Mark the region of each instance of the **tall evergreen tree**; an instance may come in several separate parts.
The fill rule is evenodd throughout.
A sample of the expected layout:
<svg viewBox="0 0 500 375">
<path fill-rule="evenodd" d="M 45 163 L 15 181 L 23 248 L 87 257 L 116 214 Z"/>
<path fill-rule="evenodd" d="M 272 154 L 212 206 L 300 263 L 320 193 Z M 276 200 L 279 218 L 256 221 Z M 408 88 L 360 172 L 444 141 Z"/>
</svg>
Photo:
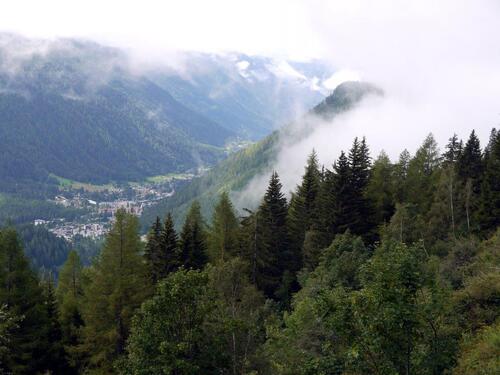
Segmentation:
<svg viewBox="0 0 500 375">
<path fill-rule="evenodd" d="M 46 333 L 46 338 L 48 342 L 47 351 L 45 352 L 44 359 L 45 363 L 44 367 L 54 374 L 61 374 L 69 372 L 66 359 L 66 354 L 64 348 L 59 313 L 53 281 L 51 273 L 43 283 L 44 287 L 45 310 L 47 318 Z"/>
<path fill-rule="evenodd" d="M 473 130 L 457 162 L 457 174 L 460 191 L 460 206 L 461 210 L 464 214 L 462 215 L 464 224 L 462 226 L 466 228 L 468 233 L 470 230 L 478 231 L 478 223 L 477 216 L 479 207 L 479 198 L 481 187 L 481 181 L 484 167 L 479 139 Z"/>
<path fill-rule="evenodd" d="M 319 170 L 316 152 L 313 150 L 308 159 L 305 169 L 301 184 L 297 187 L 296 191 L 292 196 L 288 213 L 288 222 L 291 250 L 297 262 L 294 271 L 300 269 L 302 265 L 302 250 L 307 230 L 318 230 L 321 228 L 314 228 L 314 223 L 317 222 L 318 214 L 318 198 L 320 191 L 321 176 Z"/>
<path fill-rule="evenodd" d="M 494 128 L 487 149 L 485 157 L 485 169 L 481 186 L 480 209 L 480 220 L 481 230 L 488 234 L 493 232 L 500 224 L 500 132 L 496 132 Z"/>
<path fill-rule="evenodd" d="M 457 172 L 459 177 L 464 181 L 471 179 L 478 182 L 482 173 L 483 167 L 482 158 L 482 154 L 479 139 L 473 130 L 469 138 L 464 147 L 458 159 L 457 168 Z M 474 190 L 477 191 L 477 188 Z"/>
<path fill-rule="evenodd" d="M 438 146 L 433 135 L 429 134 L 414 156 L 410 161 L 408 167 L 406 191 L 408 195 L 408 203 L 416 204 L 421 213 L 427 212 L 432 202 L 433 188 L 439 176 L 435 172 L 437 171 L 441 161 L 441 158 Z"/>
<path fill-rule="evenodd" d="M 348 209 L 346 213 L 346 219 L 350 230 L 353 234 L 362 235 L 370 239 L 373 233 L 371 233 L 374 226 L 373 217 L 373 209 L 370 202 L 366 196 L 366 190 L 369 182 L 370 174 L 370 159 L 368 147 L 364 137 L 360 143 L 356 137 L 348 156 L 350 173 L 349 190 Z"/>
<path fill-rule="evenodd" d="M 282 186 L 277 173 L 273 171 L 268 187 L 258 211 L 259 228 L 261 228 L 260 239 L 260 249 L 257 264 L 258 269 L 256 282 L 258 287 L 269 297 L 277 297 L 276 293 L 282 284 L 284 272 L 294 270 L 296 260 L 290 252 L 287 223 L 287 201 L 282 191 Z"/>
<path fill-rule="evenodd" d="M 6 371 L 16 374 L 32 374 L 48 370 L 46 366 L 45 355 L 50 348 L 46 337 L 47 327 L 47 314 L 44 303 L 44 296 L 37 277 L 25 256 L 15 229 L 8 228 L 0 231 L 0 304 L 4 304 L 7 308 L 9 313 L 20 318 L 16 328 L 12 329 L 10 340 L 11 352 L 7 362 L 4 366 Z"/>
<path fill-rule="evenodd" d="M 202 269 L 207 261 L 207 236 L 201 212 L 201 208 L 198 202 L 194 201 L 190 208 L 183 226 L 180 237 L 180 249 L 182 264 L 185 268 Z"/>
<path fill-rule="evenodd" d="M 446 151 L 443 154 L 443 159 L 444 163 L 453 165 L 460 160 L 462 154 L 463 144 L 461 140 L 459 140 L 457 135 L 453 134 L 448 143 L 446 147 Z"/>
<path fill-rule="evenodd" d="M 394 166 L 395 201 L 398 203 L 404 203 L 408 201 L 408 192 L 407 185 L 409 164 L 411 159 L 411 156 L 408 150 L 405 149 L 400 155 L 398 161 Z"/>
<path fill-rule="evenodd" d="M 155 267 L 157 260 L 160 256 L 161 252 L 161 238 L 162 224 L 160 218 L 157 216 L 155 221 L 147 234 L 145 247 L 144 256 L 149 267 L 149 271 L 151 280 L 154 284 L 158 281 L 157 277 L 157 273 Z"/>
<path fill-rule="evenodd" d="M 215 207 L 212 222 L 212 226 L 209 233 L 209 253 L 212 260 L 216 262 L 220 261 L 224 262 L 230 258 L 236 256 L 239 250 L 238 239 L 238 230 L 239 224 L 234 209 L 227 192 L 223 192 L 221 195 L 219 200 Z"/>
<path fill-rule="evenodd" d="M 128 335 L 132 317 L 136 308 L 142 303 L 145 295 L 149 294 L 144 262 L 141 255 L 142 249 L 138 231 L 139 227 L 138 219 L 122 210 L 118 210 L 115 216 L 115 222 L 107 236 L 100 255 L 90 271 L 90 282 L 85 289 L 85 302 L 83 310 L 85 325 L 83 329 L 84 337 L 83 349 L 89 354 L 89 367 L 104 373 L 110 373 L 115 360 L 123 353 Z"/>
<path fill-rule="evenodd" d="M 374 217 L 377 224 L 387 223 L 394 213 L 395 209 L 393 167 L 387 154 L 383 150 L 374 163 L 372 168 L 371 177 L 366 192 L 367 197 L 372 203 L 375 213 Z"/>
<path fill-rule="evenodd" d="M 78 348 L 81 343 L 81 332 L 83 325 L 82 308 L 84 292 L 84 283 L 83 268 L 78 253 L 73 250 L 69 253 L 66 261 L 59 271 L 59 277 L 56 291 L 56 295 L 59 307 L 59 313 L 62 335 L 62 342 L 67 355 L 67 360 L 71 369 L 67 373 L 78 371 L 82 361 L 82 356 Z"/>
<path fill-rule="evenodd" d="M 146 248 L 145 257 L 147 262 L 149 278 L 155 284 L 160 280 L 167 276 L 171 272 L 176 270 L 181 266 L 180 252 L 177 233 L 176 233 L 172 217 L 168 212 L 162 227 L 159 217 L 156 221 L 149 233 Z"/>
</svg>

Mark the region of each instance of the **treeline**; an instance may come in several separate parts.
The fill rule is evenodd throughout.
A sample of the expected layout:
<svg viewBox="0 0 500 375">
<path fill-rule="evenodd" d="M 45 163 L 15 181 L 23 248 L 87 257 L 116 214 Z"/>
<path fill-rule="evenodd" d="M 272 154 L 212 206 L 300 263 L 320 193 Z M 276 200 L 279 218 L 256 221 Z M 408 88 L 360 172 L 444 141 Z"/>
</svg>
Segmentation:
<svg viewBox="0 0 500 375">
<path fill-rule="evenodd" d="M 120 211 L 99 255 L 90 267 L 83 267 L 76 252 L 71 252 L 59 275 L 57 289 L 50 280 L 39 281 L 27 263 L 14 230 L 2 229 L 0 237 L 1 274 L 0 295 L 0 363 L 5 372 L 17 374 L 49 373 L 60 374 L 311 374 L 453 374 L 457 375 L 492 374 L 499 373 L 500 251 L 500 133 L 494 130 L 483 151 L 474 131 L 464 145 L 455 135 L 441 155 L 433 136 L 429 135 L 413 157 L 405 150 L 395 164 L 383 153 L 372 162 L 366 141 L 356 139 L 348 153 L 342 152 L 331 169 L 319 166 L 314 151 L 309 158 L 303 177 L 288 203 L 277 173 L 273 173 L 259 208 L 238 218 L 227 193 L 221 194 L 209 226 L 203 219 L 198 203 L 193 203 L 180 232 L 176 233 L 171 215 L 155 220 L 144 244 L 140 241 L 138 219 Z"/>
</svg>

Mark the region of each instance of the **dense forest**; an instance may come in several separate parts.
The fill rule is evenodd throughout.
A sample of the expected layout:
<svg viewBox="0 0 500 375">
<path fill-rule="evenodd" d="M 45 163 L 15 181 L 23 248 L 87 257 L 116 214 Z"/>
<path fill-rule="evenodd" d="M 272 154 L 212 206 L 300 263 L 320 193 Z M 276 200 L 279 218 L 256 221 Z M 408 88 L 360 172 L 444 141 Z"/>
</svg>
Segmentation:
<svg viewBox="0 0 500 375">
<path fill-rule="evenodd" d="M 384 374 L 418 374 L 491 375 L 500 373 L 500 132 L 493 130 L 488 144 L 483 149 L 474 131 L 465 143 L 453 135 L 442 154 L 431 134 L 413 156 L 405 150 L 394 164 L 384 152 L 372 160 L 366 139 L 355 139 L 349 152 L 341 152 L 333 166 L 319 166 L 314 150 L 308 159 L 303 178 L 288 201 L 276 172 L 272 174 L 259 207 L 239 217 L 226 192 L 221 193 L 209 224 L 202 216 L 198 202 L 193 203 L 178 234 L 170 212 L 153 222 L 145 243 L 140 242 L 138 219 L 120 210 L 98 256 L 85 268 L 77 252 L 71 251 L 59 274 L 56 286 L 50 273 L 39 276 L 33 271 L 24 254 L 17 231 L 7 227 L 0 231 L 0 372 L 16 374 L 269 374 Z"/>
</svg>

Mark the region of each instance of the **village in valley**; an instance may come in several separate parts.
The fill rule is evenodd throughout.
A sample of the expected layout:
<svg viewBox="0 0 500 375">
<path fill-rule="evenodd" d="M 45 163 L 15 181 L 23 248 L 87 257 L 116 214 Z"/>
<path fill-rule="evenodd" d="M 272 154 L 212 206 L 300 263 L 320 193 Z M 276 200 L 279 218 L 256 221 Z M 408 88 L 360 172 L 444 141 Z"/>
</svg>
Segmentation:
<svg viewBox="0 0 500 375">
<path fill-rule="evenodd" d="M 65 184 L 61 186 L 59 194 L 48 201 L 66 208 L 81 209 L 84 214 L 79 216 L 77 221 L 72 221 L 62 218 L 56 218 L 51 220 L 35 219 L 33 225 L 42 225 L 57 236 L 70 241 L 77 235 L 84 237 L 96 239 L 106 234 L 112 225 L 117 210 L 122 209 L 129 213 L 140 216 L 145 208 L 162 199 L 172 196 L 175 192 L 176 187 L 192 179 L 195 174 L 184 174 L 172 176 L 161 176 L 150 179 L 142 183 L 130 183 L 122 186 L 108 185 L 103 186 L 83 184 Z"/>
</svg>

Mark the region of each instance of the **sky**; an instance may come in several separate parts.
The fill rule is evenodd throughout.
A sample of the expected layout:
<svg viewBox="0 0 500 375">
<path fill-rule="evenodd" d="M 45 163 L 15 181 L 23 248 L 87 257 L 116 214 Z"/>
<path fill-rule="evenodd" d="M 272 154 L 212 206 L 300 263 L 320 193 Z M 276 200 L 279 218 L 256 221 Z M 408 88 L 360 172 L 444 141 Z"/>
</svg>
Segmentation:
<svg viewBox="0 0 500 375">
<path fill-rule="evenodd" d="M 474 128 L 484 145 L 492 127 L 500 127 L 500 0 L 288 0 L 284 1 L 262 0 L 207 0 L 158 1 L 104 0 L 68 1 L 53 0 L 35 1 L 17 0 L 3 3 L 0 15 L 0 31 L 18 32 L 30 37 L 84 37 L 124 48 L 146 61 L 160 61 L 169 57 L 168 52 L 181 49 L 213 52 L 234 51 L 303 60 L 321 58 L 331 63 L 341 74 L 332 79 L 342 81 L 343 77 L 358 77 L 384 89 L 385 95 L 382 100 L 370 100 L 354 111 L 330 124 L 318 123 L 317 130 L 297 145 L 285 144 L 274 167 L 283 172 L 290 186 L 298 179 L 308 154 L 313 146 L 317 149 L 321 161 L 327 166 L 334 161 L 341 149 L 347 149 L 354 136 L 366 136 L 374 157 L 383 148 L 393 160 L 406 147 L 413 153 L 428 133 L 432 131 L 442 148 L 454 132 L 465 140 Z"/>
</svg>

